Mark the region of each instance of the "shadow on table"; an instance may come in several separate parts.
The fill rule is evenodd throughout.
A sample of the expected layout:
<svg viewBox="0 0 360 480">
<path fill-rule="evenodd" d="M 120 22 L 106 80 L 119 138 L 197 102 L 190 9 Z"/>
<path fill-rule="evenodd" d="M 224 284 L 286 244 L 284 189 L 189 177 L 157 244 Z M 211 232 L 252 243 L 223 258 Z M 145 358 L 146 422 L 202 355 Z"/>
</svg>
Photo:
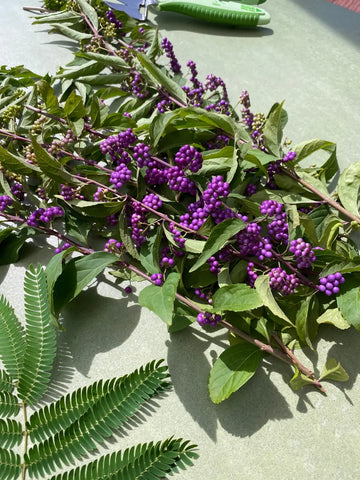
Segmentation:
<svg viewBox="0 0 360 480">
<path fill-rule="evenodd" d="M 149 20 L 149 23 L 154 27 L 158 26 L 159 28 L 174 31 L 192 32 L 195 31 L 200 34 L 227 37 L 260 37 L 272 35 L 273 31 L 270 27 L 260 26 L 253 28 L 231 26 L 207 22 L 184 15 L 176 13 L 162 11 L 164 12 L 158 12 L 153 16 L 155 23 Z"/>
<path fill-rule="evenodd" d="M 207 385 L 210 370 L 218 355 L 210 346 L 225 348 L 228 344 L 225 335 L 213 341 L 213 337 L 203 332 L 194 332 L 189 329 L 172 335 L 167 345 L 169 370 L 176 394 L 194 420 L 207 434 L 215 442 L 218 421 L 223 429 L 235 436 L 244 437 L 251 436 L 272 420 L 288 419 L 293 417 L 292 408 L 276 386 L 277 381 L 284 382 L 289 390 L 289 394 L 298 398 L 296 409 L 299 413 L 305 413 L 312 409 L 316 408 L 312 402 L 313 394 L 326 395 L 315 391 L 313 387 L 307 386 L 294 393 L 289 384 L 293 374 L 293 369 L 271 357 L 264 357 L 262 366 L 248 383 L 219 405 L 213 404 L 209 397 Z M 342 331 L 330 326 L 323 326 L 319 339 L 329 344 L 336 342 L 329 348 L 327 356 L 336 358 L 349 374 L 349 381 L 333 383 L 343 392 L 345 400 L 352 405 L 353 402 L 349 394 L 359 373 L 360 365 L 357 357 L 360 350 L 360 335 L 353 329 Z M 318 365 L 318 354 L 308 349 L 305 352 L 310 361 L 304 363 L 311 368 L 313 364 L 317 376 L 324 365 Z M 205 353 L 210 347 L 211 363 Z M 328 382 L 323 381 L 323 386 L 327 389 Z"/>
<path fill-rule="evenodd" d="M 218 354 L 211 347 L 214 343 L 218 347 L 225 348 L 228 344 L 226 334 L 214 341 L 211 333 L 206 339 L 202 332 L 195 332 L 190 329 L 171 335 L 171 340 L 167 343 L 168 351 L 167 363 L 176 394 L 194 420 L 207 434 L 212 440 L 216 442 L 217 422 L 221 424 L 224 429 L 233 435 L 243 437 L 250 436 L 263 427 L 271 419 L 287 419 L 293 417 L 286 400 L 278 390 L 270 378 L 277 368 L 280 375 L 287 377 L 285 381 L 289 381 L 291 377 L 291 370 L 285 366 L 280 365 L 274 366 L 265 361 L 264 367 L 258 370 L 253 378 L 237 392 L 233 394 L 223 403 L 216 405 L 210 400 L 207 385 L 211 365 L 204 352 L 210 347 L 210 355 L 214 363 Z"/>
<path fill-rule="evenodd" d="M 327 24 L 332 29 L 337 31 L 341 35 L 349 41 L 356 44 L 357 47 L 359 45 L 360 25 L 360 15 L 348 9 L 324 0 L 315 2 L 314 0 L 292 0 L 290 1 L 306 10 L 312 15 L 317 17 L 322 22 Z"/>
<path fill-rule="evenodd" d="M 315 374 L 319 377 L 323 369 L 326 360 L 321 364 L 318 363 L 318 356 L 317 352 L 320 348 L 319 343 L 323 341 L 331 345 L 327 352 L 327 359 L 332 358 L 336 359 L 346 371 L 349 376 L 348 382 L 334 382 L 337 388 L 342 391 L 347 402 L 353 405 L 353 401 L 350 394 L 351 390 L 355 383 L 360 372 L 360 364 L 358 360 L 358 353 L 360 350 L 360 333 L 356 331 L 353 327 L 345 330 L 341 330 L 329 325 L 322 325 L 318 335 L 318 339 L 314 344 L 314 352 L 309 349 L 304 350 L 304 352 L 315 367 Z M 298 410 L 302 411 L 300 401 L 303 397 L 302 390 L 299 400 Z M 322 386 L 326 389 L 330 382 L 324 381 Z"/>
<path fill-rule="evenodd" d="M 69 353 L 69 360 L 73 368 L 84 375 L 87 376 L 94 358 L 97 354 L 109 351 L 123 344 L 130 336 L 139 322 L 141 309 L 139 305 L 128 305 L 135 299 L 135 295 L 127 295 L 122 298 L 111 298 L 100 295 L 97 291 L 97 286 L 93 285 L 82 293 L 62 310 L 62 325 L 65 331 L 60 333 L 60 344 L 66 347 Z M 85 346 L 79 350 L 79 345 Z"/>
</svg>

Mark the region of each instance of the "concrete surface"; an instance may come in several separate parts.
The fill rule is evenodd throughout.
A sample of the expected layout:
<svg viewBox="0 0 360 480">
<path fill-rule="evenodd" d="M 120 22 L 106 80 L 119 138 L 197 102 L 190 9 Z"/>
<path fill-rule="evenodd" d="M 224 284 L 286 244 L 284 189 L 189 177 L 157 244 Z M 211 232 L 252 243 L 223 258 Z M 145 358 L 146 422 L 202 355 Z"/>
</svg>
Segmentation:
<svg viewBox="0 0 360 480">
<path fill-rule="evenodd" d="M 292 371 L 275 361 L 267 362 L 250 382 L 223 404 L 213 406 L 207 394 L 207 377 L 211 365 L 227 341 L 222 331 L 213 337 L 197 328 L 172 335 L 167 334 L 165 325 L 154 315 L 138 307 L 136 297 L 142 285 L 138 285 L 136 293 L 125 297 L 106 275 L 95 282 L 64 310 L 65 332 L 59 335 L 61 354 L 54 378 L 59 388 L 66 392 L 100 379 L 123 375 L 153 359 L 164 358 L 170 369 L 174 391 L 155 401 L 153 408 L 141 425 L 121 432 L 106 446 L 108 450 L 128 447 L 139 442 L 164 439 L 171 435 L 190 439 L 199 445 L 200 457 L 195 466 L 177 476 L 183 480 L 271 480 L 287 476 L 294 480 L 354 480 L 360 477 L 359 443 L 360 386 L 359 373 L 360 335 L 351 330 L 341 332 L 329 327 L 322 328 L 322 340 L 316 345 L 317 355 L 309 351 L 300 358 L 320 371 L 328 355 L 335 356 L 349 373 L 351 379 L 345 384 L 326 383 L 327 396 L 309 389 L 294 393 L 288 385 Z M 169 38 L 184 69 L 187 59 L 195 60 L 201 78 L 210 73 L 222 76 L 235 104 L 243 88 L 249 90 L 254 110 L 266 113 L 274 102 L 284 100 L 289 117 L 286 133 L 296 143 L 313 138 L 321 138 L 337 142 L 341 167 L 358 160 L 358 136 L 360 121 L 359 75 L 360 71 L 360 16 L 324 0 L 270 0 L 264 6 L 273 16 L 268 27 L 253 31 L 230 29 L 202 23 L 174 14 L 150 14 L 150 20 L 158 23 L 162 35 Z M 71 60 L 70 43 L 57 36 L 48 36 L 45 26 L 32 26 L 30 15 L 22 10 L 23 5 L 37 5 L 36 0 L 2 0 L 0 4 L 1 32 L 0 64 L 15 65 L 22 64 L 38 73 L 55 73 L 57 67 Z M 24 257 L 15 265 L 0 267 L 0 294 L 4 293 L 20 317 L 23 310 L 22 281 L 27 264 L 39 262 L 45 265 L 53 253 L 45 241 L 26 247 Z"/>
</svg>

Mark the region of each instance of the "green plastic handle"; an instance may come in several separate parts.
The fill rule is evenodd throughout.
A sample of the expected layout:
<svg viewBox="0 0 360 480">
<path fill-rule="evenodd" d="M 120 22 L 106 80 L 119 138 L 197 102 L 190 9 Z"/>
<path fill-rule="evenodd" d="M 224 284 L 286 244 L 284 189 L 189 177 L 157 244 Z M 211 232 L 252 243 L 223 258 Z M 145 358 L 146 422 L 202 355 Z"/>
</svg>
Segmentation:
<svg viewBox="0 0 360 480">
<path fill-rule="evenodd" d="M 240 26 L 253 27 L 259 25 L 264 25 L 270 23 L 270 15 L 264 10 L 256 6 L 244 4 L 236 1 L 226 0 L 158 0 L 158 8 L 162 11 L 170 11 L 179 13 L 194 17 L 206 21 L 236 26 Z"/>
</svg>

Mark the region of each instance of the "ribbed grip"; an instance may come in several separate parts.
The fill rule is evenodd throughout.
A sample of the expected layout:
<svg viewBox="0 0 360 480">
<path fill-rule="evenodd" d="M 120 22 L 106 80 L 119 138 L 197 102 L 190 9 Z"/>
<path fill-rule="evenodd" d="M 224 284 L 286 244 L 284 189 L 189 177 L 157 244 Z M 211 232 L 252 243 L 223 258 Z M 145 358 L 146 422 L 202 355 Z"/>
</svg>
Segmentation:
<svg viewBox="0 0 360 480">
<path fill-rule="evenodd" d="M 246 26 L 253 27 L 263 22 L 259 22 L 260 13 L 250 10 L 255 10 L 254 7 L 250 7 L 246 6 L 243 12 L 244 5 L 242 5 L 241 11 L 227 10 L 221 6 L 201 5 L 195 2 L 189 1 L 188 2 L 179 0 L 175 1 L 167 0 L 163 2 L 159 0 L 158 6 L 161 11 L 170 11 L 179 13 L 194 17 L 202 20 L 217 23 L 238 26 Z"/>
</svg>

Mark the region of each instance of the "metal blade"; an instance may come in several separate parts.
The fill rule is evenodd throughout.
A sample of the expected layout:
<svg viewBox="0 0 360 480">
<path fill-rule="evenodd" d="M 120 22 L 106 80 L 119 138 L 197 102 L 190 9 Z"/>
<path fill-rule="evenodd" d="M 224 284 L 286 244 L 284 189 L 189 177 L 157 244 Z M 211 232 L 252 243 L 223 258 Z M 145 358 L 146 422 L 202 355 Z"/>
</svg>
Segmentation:
<svg viewBox="0 0 360 480">
<path fill-rule="evenodd" d="M 104 3 L 115 10 L 118 10 L 123 11 L 133 18 L 140 20 L 144 20 L 143 16 L 140 12 L 140 7 L 143 3 L 143 0 L 130 0 L 130 5 L 127 3 L 123 1 L 118 1 L 114 2 L 107 0 L 103 0 Z"/>
</svg>

